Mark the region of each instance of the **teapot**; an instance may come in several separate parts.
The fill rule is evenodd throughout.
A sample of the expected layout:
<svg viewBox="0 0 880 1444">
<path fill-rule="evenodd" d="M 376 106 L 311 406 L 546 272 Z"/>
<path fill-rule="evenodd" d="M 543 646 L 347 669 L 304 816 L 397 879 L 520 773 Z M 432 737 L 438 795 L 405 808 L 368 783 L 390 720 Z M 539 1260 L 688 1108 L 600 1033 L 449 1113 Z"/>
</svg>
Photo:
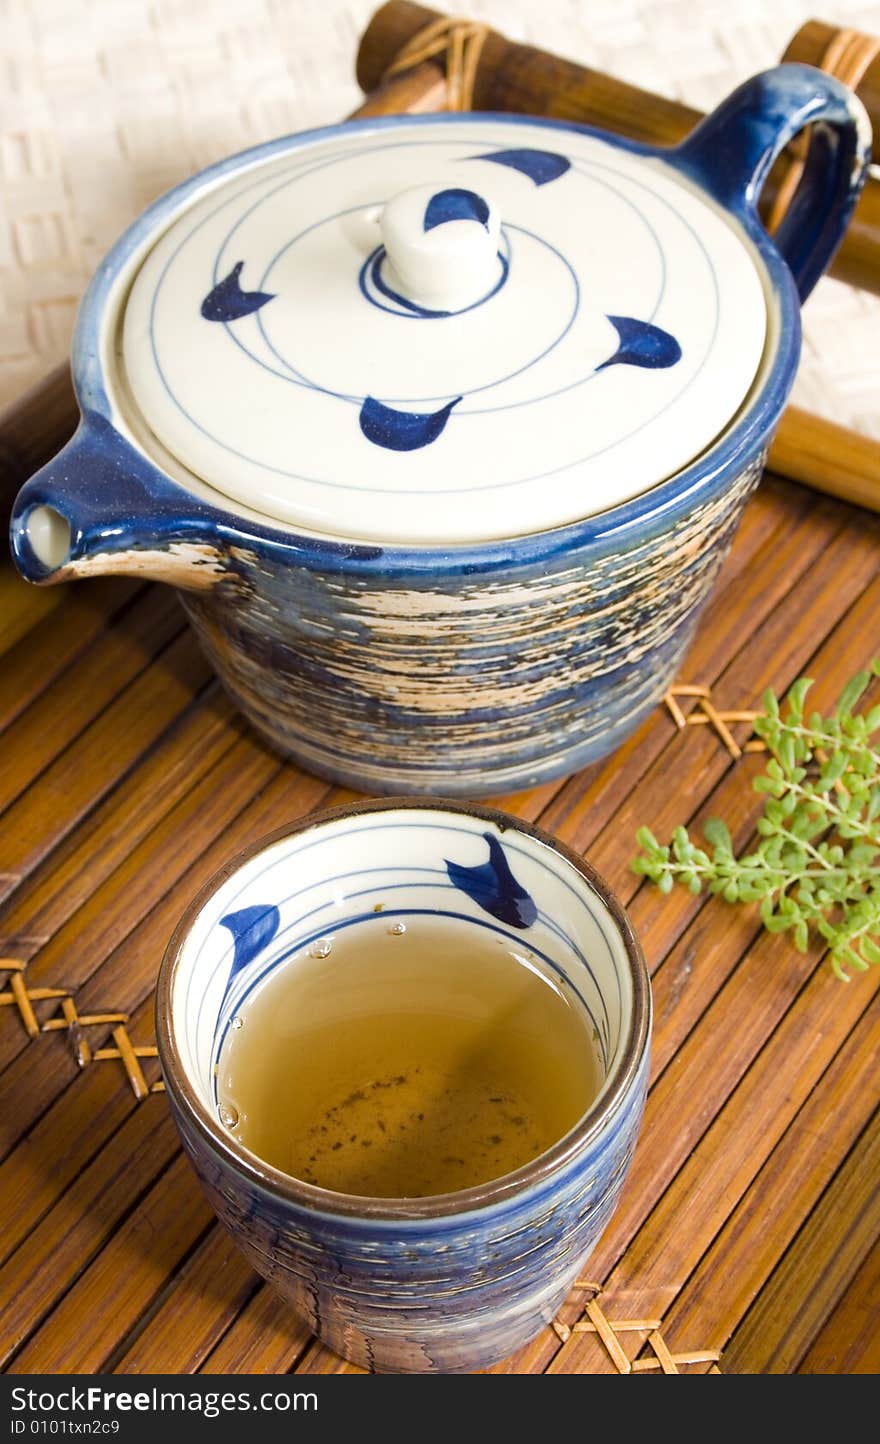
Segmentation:
<svg viewBox="0 0 880 1444">
<path fill-rule="evenodd" d="M 799 364 L 801 304 L 836 253 L 867 170 L 871 125 L 853 92 L 815 68 L 787 63 L 746 81 L 674 148 L 649 147 L 581 125 L 509 114 L 449 113 L 351 121 L 275 140 L 219 162 L 160 198 L 128 228 L 97 269 L 80 307 L 71 362 L 81 421 L 72 440 L 22 487 L 13 509 L 10 544 L 20 573 L 41 585 L 117 572 L 171 584 L 221 682 L 260 735 L 307 770 L 365 792 L 475 797 L 510 792 L 572 771 L 615 750 L 657 704 L 676 674 L 762 466 Z M 756 211 L 761 186 L 781 150 L 806 126 L 811 138 L 799 189 L 772 238 Z"/>
</svg>

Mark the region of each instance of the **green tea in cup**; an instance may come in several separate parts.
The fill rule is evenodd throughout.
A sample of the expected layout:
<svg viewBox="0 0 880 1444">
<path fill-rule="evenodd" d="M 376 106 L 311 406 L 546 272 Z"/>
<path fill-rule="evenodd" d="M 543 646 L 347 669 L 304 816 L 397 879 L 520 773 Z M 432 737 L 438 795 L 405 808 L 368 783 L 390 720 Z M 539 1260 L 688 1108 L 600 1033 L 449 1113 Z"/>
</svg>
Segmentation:
<svg viewBox="0 0 880 1444">
<path fill-rule="evenodd" d="M 598 1092 L 601 1076 L 589 1017 L 570 984 L 535 957 L 528 946 L 447 916 L 383 916 L 321 938 L 277 966 L 252 990 L 231 1021 L 218 1059 L 218 1094 L 220 1119 L 251 1152 L 286 1174 L 336 1192 L 386 1198 L 424 1197 L 470 1188 L 512 1172 L 549 1149 L 581 1118 Z"/>
</svg>

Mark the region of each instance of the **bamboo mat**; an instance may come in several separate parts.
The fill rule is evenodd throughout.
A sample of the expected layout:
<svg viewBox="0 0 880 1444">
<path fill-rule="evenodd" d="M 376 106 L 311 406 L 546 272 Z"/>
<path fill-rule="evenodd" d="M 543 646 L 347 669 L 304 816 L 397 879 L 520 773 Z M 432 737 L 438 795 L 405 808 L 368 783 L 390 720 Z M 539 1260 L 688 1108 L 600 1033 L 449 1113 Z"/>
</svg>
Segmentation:
<svg viewBox="0 0 880 1444">
<path fill-rule="evenodd" d="M 360 102 L 353 67 L 359 38 L 380 0 L 254 0 L 245 7 L 231 0 L 0 0 L 0 327 L 0 410 L 67 356 L 75 311 L 89 275 L 121 230 L 158 194 L 216 158 L 279 134 L 338 120 Z M 505 33 L 707 110 L 746 76 L 778 62 L 790 37 L 811 16 L 880 34 L 880 0 L 659 0 L 554 0 L 473 0 L 453 9 L 493 24 Z M 880 357 L 876 348 L 880 301 L 826 278 L 806 307 L 804 354 L 794 398 L 797 404 L 871 435 L 880 436 Z"/>
<path fill-rule="evenodd" d="M 14 1373 L 348 1371 L 301 1328 L 216 1227 L 179 1148 L 157 1077 L 152 1018 L 155 968 L 180 912 L 204 880 L 234 852 L 272 828 L 348 796 L 280 761 L 258 741 L 222 696 L 169 590 L 112 579 L 39 591 L 15 579 L 6 560 L 0 567 L 0 1369 Z M 587 854 L 628 905 L 652 968 L 656 1012 L 651 1093 L 636 1158 L 618 1210 L 559 1319 L 500 1372 L 878 1372 L 880 1333 L 874 1326 L 880 1258 L 878 969 L 841 985 L 822 956 L 761 932 L 753 911 L 644 885 L 628 869 L 640 823 L 665 837 L 675 824 L 722 812 L 744 846 L 761 805 L 747 784 L 761 758 L 734 759 L 698 698 L 681 696 L 684 727 L 662 706 L 611 759 L 530 793 L 499 800 Z M 43 369 L 64 333 L 59 276 L 74 295 L 89 261 L 103 250 L 116 205 L 137 209 L 180 174 L 262 135 L 343 115 L 358 99 L 349 71 L 370 5 L 252 5 L 244 20 L 226 4 L 40 4 L 11 5 L 21 128 L 45 126 L 46 149 L 0 137 L 6 189 L 15 170 L 17 217 L 43 214 L 39 177 L 68 196 L 55 233 L 72 241 L 61 263 L 34 243 L 35 266 L 6 268 L 4 325 L 35 286 L 60 329 L 33 331 L 28 311 L 16 364 Z M 781 690 L 805 670 L 818 677 L 816 705 L 831 704 L 843 681 L 877 650 L 880 518 L 767 476 L 750 504 L 687 659 L 681 681 L 707 687 L 721 716 L 756 706 L 765 685 Z M 728 86 L 721 74 L 771 63 L 808 12 L 798 5 L 742 5 L 728 24 L 720 6 L 704 5 L 705 26 L 677 29 L 681 82 L 644 68 L 683 5 L 544 6 L 510 3 L 466 6 L 502 26 L 557 50 L 705 107 Z M 824 280 L 811 307 L 872 303 Z M 880 30 L 880 18 L 857 4 L 822 16 Z M 860 321 L 837 310 L 837 350 L 854 349 Z M 88 165 L 99 125 L 106 127 L 106 172 Z M 309 60 L 314 42 L 328 58 L 319 76 Z"/>
<path fill-rule="evenodd" d="M 309 1337 L 212 1222 L 157 1088 L 152 1012 L 157 961 L 183 908 L 203 881 L 239 848 L 294 817 L 349 796 L 283 763 L 255 738 L 220 694 L 169 589 L 109 579 L 57 588 L 51 612 L 27 611 L 34 590 L 11 582 L 6 613 L 22 608 L 0 665 L 2 857 L 0 1019 L 0 1361 L 7 1372 L 329 1372 L 348 1369 Z M 652 969 L 656 1014 L 652 1082 L 642 1134 L 618 1210 L 558 1321 L 498 1372 L 634 1372 L 878 1372 L 880 1335 L 873 1325 L 880 1254 L 877 1176 L 880 1151 L 879 968 L 841 984 L 817 950 L 801 956 L 784 937 L 763 934 L 753 911 L 676 890 L 666 898 L 628 870 L 638 824 L 659 833 L 718 811 L 730 820 L 737 847 L 749 839 L 761 801 L 747 785 L 759 757 L 734 758 L 711 724 L 679 726 L 662 706 L 615 756 L 572 777 L 500 801 L 586 853 L 628 905 Z M 765 685 L 783 688 L 805 670 L 817 677 L 816 705 L 828 704 L 877 643 L 879 518 L 767 476 L 750 504 L 686 662 L 685 682 L 706 685 L 720 714 L 754 707 Z M 700 703 L 680 697 L 685 717 Z M 741 744 L 749 726 L 731 724 Z"/>
</svg>

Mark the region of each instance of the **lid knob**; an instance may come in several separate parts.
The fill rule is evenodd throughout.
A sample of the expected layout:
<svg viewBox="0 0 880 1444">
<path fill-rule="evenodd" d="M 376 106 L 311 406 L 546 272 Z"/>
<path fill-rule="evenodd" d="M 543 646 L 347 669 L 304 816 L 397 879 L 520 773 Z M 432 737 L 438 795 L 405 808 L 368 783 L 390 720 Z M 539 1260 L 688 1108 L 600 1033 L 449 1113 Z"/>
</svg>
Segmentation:
<svg viewBox="0 0 880 1444">
<path fill-rule="evenodd" d="M 462 187 L 422 186 L 402 191 L 384 206 L 379 219 L 386 254 L 384 279 L 387 285 L 410 304 L 434 312 L 454 312 L 468 308 L 493 293 L 506 271 L 499 254 L 500 217 L 494 204 L 484 195 Z"/>
</svg>

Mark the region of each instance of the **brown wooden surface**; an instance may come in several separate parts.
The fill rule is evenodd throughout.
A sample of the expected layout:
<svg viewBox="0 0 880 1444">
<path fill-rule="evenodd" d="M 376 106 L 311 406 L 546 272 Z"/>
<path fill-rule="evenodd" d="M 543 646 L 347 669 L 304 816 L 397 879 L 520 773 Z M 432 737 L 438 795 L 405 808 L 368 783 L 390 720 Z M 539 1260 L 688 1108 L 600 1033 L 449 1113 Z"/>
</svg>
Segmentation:
<svg viewBox="0 0 880 1444">
<path fill-rule="evenodd" d="M 99 1054 L 152 1050 L 155 969 L 172 929 L 194 891 L 238 849 L 280 824 L 348 796 L 282 761 L 258 741 L 220 692 L 168 590 L 107 579 L 39 592 L 22 582 L 0 561 L 0 956 L 26 967 L 0 980 L 13 1002 L 0 1008 L 0 1367 L 7 1372 L 261 1373 L 350 1371 L 317 1343 L 251 1270 L 213 1220 L 180 1148 L 162 1093 L 135 1097 L 122 1059 Z M 584 1273 L 601 1285 L 601 1318 L 660 1321 L 652 1346 L 646 1328 L 618 1332 L 618 1357 L 654 1367 L 671 1352 L 682 1371 L 705 1372 L 719 1350 L 721 1372 L 877 1372 L 880 1367 L 878 1163 L 880 1159 L 879 969 L 840 984 L 819 950 L 800 956 L 783 937 L 764 935 L 752 910 L 675 891 L 667 898 L 630 872 L 636 826 L 647 822 L 659 835 L 718 811 L 727 817 L 738 845 L 749 840 L 760 803 L 747 784 L 760 758 L 733 759 L 709 725 L 677 729 L 662 706 L 614 756 L 575 775 L 499 802 L 585 852 L 628 906 L 651 966 L 656 1011 L 651 1089 L 638 1150 L 617 1211 Z M 708 685 L 723 711 L 753 708 L 767 684 L 781 690 L 805 670 L 817 677 L 816 702 L 830 705 L 843 681 L 878 649 L 880 517 L 768 475 L 750 503 L 683 668 L 682 680 Z M 612 1372 L 617 1366 L 596 1335 L 576 1330 L 590 1293 L 575 1290 L 557 1323 L 495 1372 Z M 36 462 L 53 448 L 53 422 L 23 441 Z M 138 1058 L 146 1090 L 159 1078 L 154 1057 Z"/>
<path fill-rule="evenodd" d="M 759 929 L 753 911 L 675 891 L 667 898 L 629 872 L 636 827 L 643 822 L 665 835 L 675 823 L 722 811 L 742 844 L 751 834 L 758 800 L 747 786 L 760 758 L 732 759 L 710 726 L 677 728 L 660 707 L 635 736 L 607 761 L 501 804 L 540 823 L 588 855 L 628 905 L 651 965 L 656 1007 L 653 1077 L 644 1128 L 618 1211 L 585 1271 L 605 1287 L 599 1301 L 607 1318 L 658 1318 L 672 1354 L 721 1349 L 721 1372 L 874 1372 L 878 1369 L 878 1193 L 880 1061 L 876 970 L 841 985 L 818 950 L 804 956 Z M 152 989 L 160 954 L 187 900 L 221 861 L 271 828 L 345 795 L 276 758 L 241 722 L 202 662 L 172 593 L 153 586 L 83 582 L 59 589 L 49 615 L 30 614 L 31 589 L 7 573 L 2 578 L 10 608 L 21 606 L 25 630 L 5 647 L 0 675 L 2 854 L 1 954 L 27 963 L 26 987 L 63 990 L 80 1016 L 129 1014 L 126 1035 L 136 1047 L 152 1043 Z M 78 1066 L 68 1031 L 28 1034 L 16 1006 L 0 1008 L 0 1359 L 9 1372 L 323 1372 L 346 1368 L 311 1339 L 216 1227 L 182 1154 L 161 1092 L 137 1102 L 119 1058 Z M 683 669 L 683 680 L 708 684 L 721 709 L 748 709 L 768 683 L 782 689 L 805 669 L 817 677 L 818 700 L 830 703 L 843 680 L 876 650 L 880 576 L 880 519 L 768 476 L 749 506 Z M 547 1331 L 499 1371 L 602 1372 L 615 1367 L 594 1334 Z M 81 1027 L 93 1053 L 111 1041 L 113 1021 Z M 619 1335 L 627 1356 L 645 1355 L 645 1330 Z M 33 1004 L 40 1024 L 62 1015 L 57 996 Z M 568 1326 L 582 1315 L 585 1298 L 575 1292 L 561 1319 Z M 157 1078 L 154 1058 L 141 1061 L 148 1083 Z"/>
</svg>

